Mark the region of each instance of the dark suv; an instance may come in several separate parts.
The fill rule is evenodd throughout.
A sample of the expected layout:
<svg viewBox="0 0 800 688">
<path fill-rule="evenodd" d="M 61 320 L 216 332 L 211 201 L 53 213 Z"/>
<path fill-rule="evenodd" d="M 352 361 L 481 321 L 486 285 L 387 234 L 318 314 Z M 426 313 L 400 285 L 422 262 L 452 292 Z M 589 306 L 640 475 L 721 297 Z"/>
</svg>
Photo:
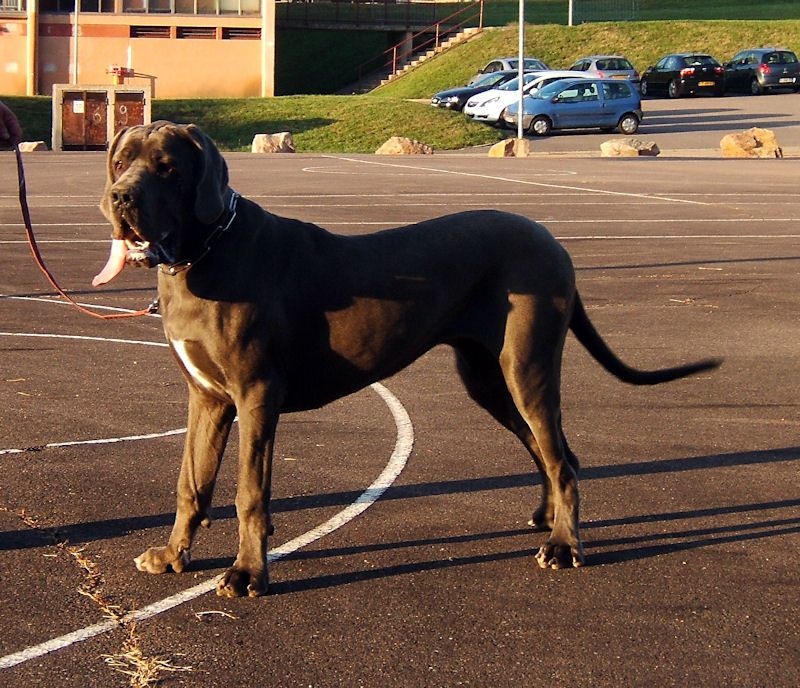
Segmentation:
<svg viewBox="0 0 800 688">
<path fill-rule="evenodd" d="M 757 95 L 773 89 L 788 88 L 796 91 L 800 90 L 800 65 L 796 54 L 790 50 L 777 48 L 759 48 L 740 51 L 729 62 L 725 63 L 725 91 L 741 91 Z"/>
</svg>

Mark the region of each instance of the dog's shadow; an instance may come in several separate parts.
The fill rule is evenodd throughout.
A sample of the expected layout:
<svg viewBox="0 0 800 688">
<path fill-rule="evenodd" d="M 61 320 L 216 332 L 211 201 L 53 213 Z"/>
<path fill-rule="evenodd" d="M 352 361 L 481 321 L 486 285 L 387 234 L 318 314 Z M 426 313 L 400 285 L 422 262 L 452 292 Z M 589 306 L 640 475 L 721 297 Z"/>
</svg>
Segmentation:
<svg viewBox="0 0 800 688">
<path fill-rule="evenodd" d="M 686 522 L 693 519 L 791 509 L 792 517 L 742 522 L 731 525 L 708 526 L 664 532 L 659 528 L 631 536 L 594 539 L 590 535 L 584 545 L 590 555 L 589 565 L 611 565 L 723 544 L 783 536 L 800 532 L 800 516 L 796 516 L 800 498 L 759 503 L 713 506 L 708 508 L 586 522 L 580 527 L 589 532 L 604 528 Z M 373 543 L 358 546 L 300 551 L 287 556 L 285 560 L 319 559 L 402 549 L 526 538 L 524 547 L 486 554 L 428 560 L 291 581 L 277 581 L 270 585 L 271 595 L 325 588 L 394 576 L 515 559 L 532 556 L 539 543 L 531 529 L 526 528 L 419 540 Z M 170 527 L 174 517 L 171 513 L 66 525 L 47 529 L 26 529 L 0 533 L 0 551 L 44 547 L 63 540 L 76 544 L 121 537 L 135 531 Z M 800 446 L 778 449 L 590 467 L 581 470 L 581 481 L 786 462 L 800 461 Z M 391 500 L 535 486 L 539 481 L 537 474 L 526 473 L 512 475 L 396 486 L 389 488 L 380 499 Z M 272 500 L 272 510 L 276 513 L 313 508 L 342 506 L 352 503 L 361 494 L 357 490 Z M 196 559 L 189 567 L 196 572 L 226 568 L 233 562 L 230 558 Z M 216 520 L 236 518 L 233 505 L 214 509 L 212 515 Z"/>
<path fill-rule="evenodd" d="M 584 543 L 591 566 L 617 564 L 730 543 L 752 541 L 800 533 L 800 515 L 781 519 L 770 519 L 722 526 L 693 528 L 669 532 L 650 532 L 637 536 L 592 540 Z M 336 587 L 374 580 L 425 572 L 533 557 L 537 549 L 528 545 L 522 548 L 508 548 L 500 552 L 434 559 L 367 569 L 363 568 L 339 573 L 292 580 L 270 582 L 269 595 L 289 594 Z M 374 544 L 299 552 L 286 556 L 285 560 L 303 560 L 356 555 L 418 547 L 434 547 L 438 550 L 444 545 L 449 545 L 525 537 L 529 541 L 533 531 L 527 528 L 468 535 Z M 800 499 L 788 500 L 667 513 L 582 524 L 584 530 L 642 523 L 648 524 L 697 518 L 781 509 L 789 509 L 796 513 Z M 191 570 L 223 569 L 233 563 L 232 559 L 208 559 L 192 562 Z"/>
</svg>

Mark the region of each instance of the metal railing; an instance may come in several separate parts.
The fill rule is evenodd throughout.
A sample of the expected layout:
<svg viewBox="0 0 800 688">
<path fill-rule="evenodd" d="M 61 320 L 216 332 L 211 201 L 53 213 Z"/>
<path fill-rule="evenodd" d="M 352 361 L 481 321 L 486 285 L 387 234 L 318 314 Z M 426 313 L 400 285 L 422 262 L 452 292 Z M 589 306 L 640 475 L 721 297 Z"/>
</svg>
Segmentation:
<svg viewBox="0 0 800 688">
<path fill-rule="evenodd" d="M 428 51 L 436 49 L 449 38 L 469 27 L 483 28 L 483 18 L 484 0 L 476 0 L 464 7 L 438 20 L 387 49 L 381 54 L 363 63 L 357 67 L 358 80 L 373 72 L 384 71 L 392 75 L 412 60 L 413 57 Z"/>
</svg>

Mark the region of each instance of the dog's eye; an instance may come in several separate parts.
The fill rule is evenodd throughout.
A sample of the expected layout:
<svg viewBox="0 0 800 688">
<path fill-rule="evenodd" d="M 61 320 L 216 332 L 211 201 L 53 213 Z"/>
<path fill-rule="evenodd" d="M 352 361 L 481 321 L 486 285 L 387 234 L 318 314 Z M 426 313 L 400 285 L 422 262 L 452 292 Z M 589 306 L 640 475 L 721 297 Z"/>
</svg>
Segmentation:
<svg viewBox="0 0 800 688">
<path fill-rule="evenodd" d="M 168 177 L 172 175 L 176 172 L 175 166 L 168 162 L 163 161 L 159 161 L 156 167 L 156 171 L 158 175 L 164 177 Z"/>
<path fill-rule="evenodd" d="M 114 171 L 117 172 L 121 171 L 123 167 L 123 163 L 122 160 L 118 159 L 118 160 L 114 161 L 113 166 Z"/>
</svg>

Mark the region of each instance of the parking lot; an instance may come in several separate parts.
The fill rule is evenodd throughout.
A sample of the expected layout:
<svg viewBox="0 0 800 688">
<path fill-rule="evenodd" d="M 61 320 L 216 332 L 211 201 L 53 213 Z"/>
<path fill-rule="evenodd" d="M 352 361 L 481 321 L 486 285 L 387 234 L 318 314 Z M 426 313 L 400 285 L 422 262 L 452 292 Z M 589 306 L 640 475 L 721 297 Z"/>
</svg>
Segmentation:
<svg viewBox="0 0 800 688">
<path fill-rule="evenodd" d="M 655 140 L 665 155 L 696 156 L 718 156 L 720 138 L 727 134 L 755 127 L 771 129 L 776 133 L 779 143 L 787 154 L 800 155 L 800 94 L 781 92 L 758 97 L 731 95 L 719 98 L 711 97 L 690 97 L 673 100 L 667 98 L 649 97 L 641 99 L 644 119 L 636 137 Z M 580 132 L 557 132 L 547 137 L 531 139 L 535 151 L 550 153 L 572 153 L 583 151 L 599 154 L 600 144 L 612 136 L 595 131 L 588 130 Z"/>
<path fill-rule="evenodd" d="M 129 686 L 127 672 L 148 667 L 169 686 L 518 686 L 541 682 L 575 686 L 796 686 L 800 663 L 797 554 L 800 547 L 797 343 L 800 339 L 798 196 L 800 137 L 796 95 L 644 101 L 647 118 L 638 136 L 655 139 L 664 153 L 655 159 L 600 159 L 600 134 L 558 134 L 534 141 L 533 158 L 488 160 L 483 150 L 402 158 L 359 155 L 227 156 L 233 188 L 273 212 L 312 221 L 340 233 L 364 233 L 465 209 L 491 207 L 517 212 L 543 222 L 568 248 L 577 267 L 578 286 L 593 322 L 624 360 L 639 367 L 659 367 L 710 356 L 726 358 L 720 370 L 655 388 L 628 388 L 605 374 L 570 337 L 564 356 L 564 429 L 583 465 L 580 477 L 586 568 L 542 572 L 532 558 L 544 537 L 526 526 L 540 483 L 521 445 L 470 401 L 458 382 L 450 350 L 438 347 L 396 377 L 317 411 L 285 416 L 279 428 L 274 484 L 271 595 L 260 599 L 226 600 L 207 592 L 235 554 L 236 437 L 232 437 L 215 495 L 214 525 L 200 533 L 189 572 L 154 577 L 135 571 L 132 559 L 169 535 L 186 410 L 186 389 L 165 347 L 158 318 L 105 322 L 91 319 L 58 302 L 32 262 L 19 218 L 13 156 L 0 152 L 0 572 L 0 684 L 16 687 Z M 142 308 L 155 296 L 153 272 L 127 270 L 111 287 L 93 291 L 88 283 L 105 260 L 109 228 L 97 208 L 104 182 L 104 155 L 99 153 L 26 155 L 30 203 L 42 253 L 63 284 L 81 302 L 104 308 Z M 719 137 L 754 125 L 773 128 L 789 157 L 783 160 L 722 160 L 716 154 Z M 366 511 L 349 510 L 367 488 L 389 469 L 394 482 Z"/>
</svg>

